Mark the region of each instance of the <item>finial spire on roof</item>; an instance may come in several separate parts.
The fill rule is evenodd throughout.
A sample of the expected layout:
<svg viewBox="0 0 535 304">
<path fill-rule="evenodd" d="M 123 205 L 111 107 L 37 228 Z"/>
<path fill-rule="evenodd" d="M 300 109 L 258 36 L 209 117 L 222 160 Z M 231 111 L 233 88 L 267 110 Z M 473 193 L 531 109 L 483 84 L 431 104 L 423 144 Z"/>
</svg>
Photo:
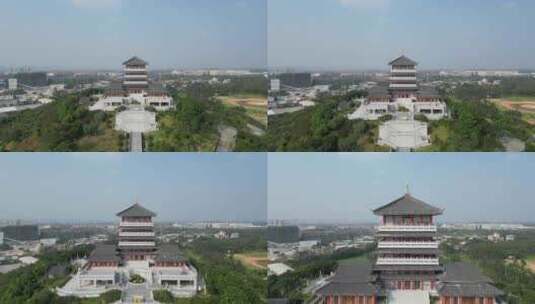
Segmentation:
<svg viewBox="0 0 535 304">
<path fill-rule="evenodd" d="M 406 194 L 410 194 L 410 192 L 409 183 L 406 183 Z"/>
</svg>

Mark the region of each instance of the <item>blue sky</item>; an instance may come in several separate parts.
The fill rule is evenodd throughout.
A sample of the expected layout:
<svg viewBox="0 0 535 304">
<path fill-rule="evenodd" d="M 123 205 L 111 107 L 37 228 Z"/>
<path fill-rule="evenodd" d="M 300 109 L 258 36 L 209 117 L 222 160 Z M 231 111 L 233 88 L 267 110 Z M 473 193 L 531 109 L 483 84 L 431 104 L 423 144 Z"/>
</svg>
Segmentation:
<svg viewBox="0 0 535 304">
<path fill-rule="evenodd" d="M 0 209 L 0 219 L 84 221 L 113 221 L 117 212 L 127 207 L 137 199 L 144 206 L 158 213 L 158 220 L 165 221 L 232 220 L 249 220 L 266 221 L 266 155 L 259 153 L 242 154 L 238 153 L 197 154 L 193 153 L 110 154 L 104 153 L 17 153 L 0 155 L 0 186 L 1 190 Z"/>
<path fill-rule="evenodd" d="M 155 68 L 259 67 L 264 68 L 266 64 L 266 0 L 73 0 L 3 0 L 0 12 L 2 42 L 0 46 L 0 66 L 8 67 L 27 66 L 90 69 L 120 69 L 123 61 L 134 55 L 144 58 Z"/>
<path fill-rule="evenodd" d="M 386 69 L 388 61 L 403 53 L 413 58 L 425 69 L 520 68 L 535 68 L 534 52 L 535 48 L 534 30 L 535 26 L 535 1 L 529 0 L 341 0 L 268 0 L 268 65 L 273 68 L 290 67 L 297 68 Z"/>
<path fill-rule="evenodd" d="M 324 220 L 374 223 L 379 220 L 370 211 L 404 195 L 407 182 L 413 196 L 445 209 L 444 215 L 438 219 L 443 222 L 488 221 L 513 222 L 534 222 L 535 206 L 535 155 L 529 154 L 499 153 L 458 153 L 396 154 L 380 153 L 326 154 L 297 153 L 293 154 L 269 154 L 268 159 L 268 219 Z"/>
</svg>

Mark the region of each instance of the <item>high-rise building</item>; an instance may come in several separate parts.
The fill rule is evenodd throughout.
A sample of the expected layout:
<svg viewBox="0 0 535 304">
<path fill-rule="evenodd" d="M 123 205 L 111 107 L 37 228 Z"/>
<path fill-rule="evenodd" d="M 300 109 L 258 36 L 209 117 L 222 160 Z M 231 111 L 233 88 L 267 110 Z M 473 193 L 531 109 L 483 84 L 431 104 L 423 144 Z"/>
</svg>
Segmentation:
<svg viewBox="0 0 535 304">
<path fill-rule="evenodd" d="M 16 78 L 11 78 L 9 79 L 8 80 L 8 90 L 13 90 L 11 91 L 17 90 L 18 86 L 18 83 Z"/>
</svg>

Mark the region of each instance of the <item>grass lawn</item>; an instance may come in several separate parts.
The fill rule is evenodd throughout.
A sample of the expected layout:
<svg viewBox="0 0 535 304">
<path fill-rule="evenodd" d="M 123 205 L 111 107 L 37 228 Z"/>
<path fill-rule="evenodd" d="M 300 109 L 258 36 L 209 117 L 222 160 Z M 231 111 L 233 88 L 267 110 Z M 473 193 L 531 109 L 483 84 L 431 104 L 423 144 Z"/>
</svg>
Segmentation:
<svg viewBox="0 0 535 304">
<path fill-rule="evenodd" d="M 365 255 L 359 255 L 361 256 L 351 257 L 353 258 L 342 259 L 337 262 L 341 263 L 350 263 L 360 261 L 365 261 L 369 258 Z"/>
<path fill-rule="evenodd" d="M 107 128 L 102 134 L 94 136 L 86 136 L 77 141 L 78 146 L 80 151 L 110 152 L 116 152 L 121 150 L 121 141 L 119 137 L 121 133 L 113 129 Z"/>
</svg>

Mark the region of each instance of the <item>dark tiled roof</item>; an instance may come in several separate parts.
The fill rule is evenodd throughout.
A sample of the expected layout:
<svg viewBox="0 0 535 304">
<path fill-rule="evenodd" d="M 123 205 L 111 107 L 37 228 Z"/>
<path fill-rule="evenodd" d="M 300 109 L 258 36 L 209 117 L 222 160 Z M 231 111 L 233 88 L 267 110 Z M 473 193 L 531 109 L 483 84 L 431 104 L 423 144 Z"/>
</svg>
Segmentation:
<svg viewBox="0 0 535 304">
<path fill-rule="evenodd" d="M 384 86 L 376 86 L 369 89 L 368 94 L 369 97 L 378 96 L 389 96 L 390 94 L 388 88 Z"/>
<path fill-rule="evenodd" d="M 121 261 L 117 254 L 117 249 L 115 245 L 97 245 L 95 249 L 92 252 L 89 258 L 89 261 L 94 262 L 107 262 L 112 261 L 117 262 Z"/>
<path fill-rule="evenodd" d="M 378 290 L 374 284 L 376 279 L 372 272 L 372 265 L 367 261 L 359 261 L 357 262 L 349 262 L 340 264 L 337 269 L 335 275 L 328 284 L 324 286 L 317 291 L 317 295 L 373 295 L 377 294 Z"/>
<path fill-rule="evenodd" d="M 162 245 L 157 252 L 157 256 L 156 256 L 155 260 L 161 262 L 181 262 L 186 261 L 186 259 L 180 252 L 177 246 L 175 245 Z"/>
<path fill-rule="evenodd" d="M 503 295 L 503 292 L 492 285 L 492 280 L 481 273 L 481 271 L 475 265 L 464 262 L 456 262 L 445 265 L 445 271 L 441 278 L 437 289 L 440 295 L 449 296 L 485 297 L 494 297 Z"/>
<path fill-rule="evenodd" d="M 408 193 L 403 196 L 393 201 L 388 204 L 378 208 L 373 211 L 375 215 L 438 215 L 442 214 L 443 210 L 430 205 L 424 202 L 413 197 Z"/>
<path fill-rule="evenodd" d="M 404 66 L 417 65 L 418 63 L 403 55 L 399 57 L 390 62 L 389 65 L 402 65 Z"/>
<path fill-rule="evenodd" d="M 122 211 L 116 214 L 118 215 L 117 216 L 140 217 L 153 217 L 157 214 L 143 207 L 137 203 L 135 203 L 135 204 Z"/>
<path fill-rule="evenodd" d="M 442 266 L 438 265 L 374 265 L 373 268 L 376 271 L 438 271 L 442 271 Z"/>
<path fill-rule="evenodd" d="M 123 63 L 123 65 L 145 65 L 149 64 L 145 61 L 136 56 L 133 57 Z"/>
<path fill-rule="evenodd" d="M 105 93 L 106 94 L 114 94 L 112 95 L 120 94 L 124 94 L 124 89 L 122 85 L 122 83 L 117 82 L 113 82 L 106 88 Z"/>
</svg>

